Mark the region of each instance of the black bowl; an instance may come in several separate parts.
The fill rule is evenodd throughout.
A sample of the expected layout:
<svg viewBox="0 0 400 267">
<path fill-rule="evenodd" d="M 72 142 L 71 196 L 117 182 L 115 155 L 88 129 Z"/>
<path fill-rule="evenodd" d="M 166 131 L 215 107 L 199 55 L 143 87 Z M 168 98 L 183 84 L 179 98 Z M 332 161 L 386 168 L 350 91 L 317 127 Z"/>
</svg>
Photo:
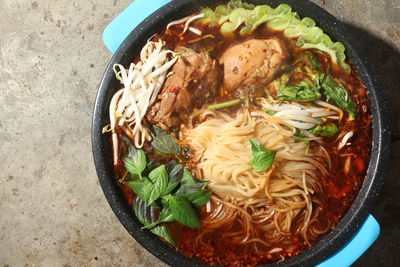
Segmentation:
<svg viewBox="0 0 400 267">
<path fill-rule="evenodd" d="M 124 197 L 114 177 L 111 147 L 109 141 L 109 135 L 101 133 L 103 126 L 109 124 L 108 107 L 113 94 L 120 85 L 116 79 L 112 68 L 115 63 L 119 63 L 128 66 L 133 58 L 138 54 L 145 43 L 153 34 L 161 32 L 169 22 L 178 19 L 195 12 L 206 6 L 212 5 L 225 1 L 217 0 L 176 0 L 159 9 L 150 16 L 131 32 L 114 55 L 107 67 L 100 85 L 95 105 L 92 126 L 92 142 L 94 159 L 99 180 L 105 195 L 112 209 L 120 221 L 127 230 L 141 245 L 158 258 L 168 264 L 175 266 L 208 266 L 203 262 L 186 256 L 171 248 L 147 230 L 140 230 L 141 224 L 136 217 Z M 387 117 L 388 112 L 381 85 L 361 47 L 342 24 L 325 10 L 307 0 L 287 0 L 283 2 L 289 4 L 302 17 L 311 17 L 334 40 L 342 42 L 346 47 L 347 54 L 351 59 L 354 66 L 358 71 L 364 84 L 367 88 L 372 105 L 373 129 L 372 155 L 367 174 L 359 194 L 349 210 L 337 226 L 336 230 L 326 235 L 315 245 L 311 248 L 306 250 L 299 255 L 278 263 L 271 264 L 267 266 L 310 266 L 320 263 L 346 244 L 361 226 L 378 194 L 390 154 L 390 129 Z M 254 1 L 247 1 L 256 4 L 268 4 L 275 7 L 283 1 L 276 0 Z"/>
</svg>

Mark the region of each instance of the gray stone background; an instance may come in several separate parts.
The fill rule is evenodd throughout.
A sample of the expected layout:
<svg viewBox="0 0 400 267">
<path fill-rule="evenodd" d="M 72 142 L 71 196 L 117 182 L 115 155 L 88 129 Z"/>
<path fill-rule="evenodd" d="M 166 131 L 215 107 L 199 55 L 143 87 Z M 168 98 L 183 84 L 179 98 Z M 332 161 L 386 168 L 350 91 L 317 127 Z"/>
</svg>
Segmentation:
<svg viewBox="0 0 400 267">
<path fill-rule="evenodd" d="M 99 82 L 111 54 L 102 43 L 101 34 L 106 25 L 133 0 L 35 0 L 0 0 L 0 228 L 0 266 L 165 266 L 161 262 L 143 249 L 133 240 L 117 220 L 107 203 L 99 186 L 92 159 L 90 137 L 91 114 Z M 364 45 L 384 85 L 393 117 L 392 121 L 396 133 L 400 133 L 399 125 L 400 107 L 399 89 L 400 64 L 400 0 L 324 0 L 312 0 L 339 18 Z M 400 141 L 393 144 L 393 156 L 381 199 L 372 211 L 382 226 L 382 232 L 377 242 L 353 266 L 398 266 L 400 262 L 400 200 L 399 163 Z"/>
</svg>

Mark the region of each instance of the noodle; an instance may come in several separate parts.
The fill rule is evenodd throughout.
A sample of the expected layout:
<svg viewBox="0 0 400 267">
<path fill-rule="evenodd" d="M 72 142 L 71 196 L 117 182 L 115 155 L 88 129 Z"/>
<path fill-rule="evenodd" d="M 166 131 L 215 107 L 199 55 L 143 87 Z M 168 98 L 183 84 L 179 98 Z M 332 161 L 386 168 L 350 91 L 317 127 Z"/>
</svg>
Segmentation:
<svg viewBox="0 0 400 267">
<path fill-rule="evenodd" d="M 330 223 L 321 226 L 316 218 L 322 205 L 313 195 L 322 192 L 324 178 L 329 175 L 327 168 L 330 164 L 324 152 L 320 150 L 319 146 L 312 146 L 306 155 L 306 145 L 301 142 L 296 142 L 293 136 L 293 132 L 284 126 L 270 121 L 267 114 L 258 113 L 253 116 L 247 109 L 241 108 L 233 115 L 227 113 L 209 110 L 196 112 L 190 119 L 188 125 L 182 129 L 182 137 L 189 145 L 193 154 L 193 161 L 197 166 L 199 178 L 209 181 L 208 187 L 213 190 L 214 194 L 210 201 L 209 211 L 202 221 L 205 231 L 210 232 L 224 228 L 224 236 L 232 237 L 232 242 L 240 244 L 254 243 L 258 252 L 263 253 L 262 249 L 276 242 L 283 242 L 294 232 L 299 231 L 304 240 L 308 245 L 322 234 L 329 230 Z M 276 157 L 271 168 L 263 172 L 254 171 L 248 162 L 251 157 L 251 151 L 249 139 L 255 138 L 268 150 L 277 151 Z M 200 122 L 196 126 L 195 121 Z"/>
</svg>

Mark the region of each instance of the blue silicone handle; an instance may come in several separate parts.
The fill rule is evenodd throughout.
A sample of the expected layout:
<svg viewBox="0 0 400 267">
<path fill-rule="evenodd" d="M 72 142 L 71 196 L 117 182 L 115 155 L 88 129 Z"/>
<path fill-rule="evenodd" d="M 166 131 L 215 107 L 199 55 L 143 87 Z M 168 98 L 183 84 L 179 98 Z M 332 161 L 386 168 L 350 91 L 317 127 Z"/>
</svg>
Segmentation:
<svg viewBox="0 0 400 267">
<path fill-rule="evenodd" d="M 375 218 L 371 215 L 369 215 L 366 220 L 363 224 L 360 229 L 350 241 L 339 251 L 328 259 L 316 266 L 319 267 L 332 267 L 341 266 L 345 267 L 349 266 L 357 260 L 375 241 L 379 235 L 380 231 L 380 227 L 378 223 Z"/>
<path fill-rule="evenodd" d="M 103 33 L 103 40 L 108 49 L 113 53 L 118 49 L 121 44 L 133 29 L 147 17 L 159 8 L 172 0 L 136 0 L 128 7 L 107 26 Z M 380 231 L 380 227 L 375 218 L 370 214 L 360 229 L 350 241 L 339 251 L 328 259 L 316 266 L 319 267 L 348 267 L 353 263 L 372 245 L 379 235 Z"/>
<path fill-rule="evenodd" d="M 162 6 L 170 2 L 172 0 L 136 0 L 131 4 L 112 21 L 105 29 L 103 33 L 103 40 L 108 49 L 113 53 L 118 49 L 121 44 L 133 29 L 137 27 L 143 20 Z"/>
</svg>

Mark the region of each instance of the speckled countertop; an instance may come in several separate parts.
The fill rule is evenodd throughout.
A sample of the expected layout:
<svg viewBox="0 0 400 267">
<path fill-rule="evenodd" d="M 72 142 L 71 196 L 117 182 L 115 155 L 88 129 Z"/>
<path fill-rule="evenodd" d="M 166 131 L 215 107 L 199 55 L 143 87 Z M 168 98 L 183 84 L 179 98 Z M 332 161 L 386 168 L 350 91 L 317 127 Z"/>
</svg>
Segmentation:
<svg viewBox="0 0 400 267">
<path fill-rule="evenodd" d="M 166 266 L 136 243 L 117 220 L 107 203 L 98 183 L 91 155 L 90 131 L 91 113 L 99 81 L 111 55 L 102 43 L 101 34 L 106 25 L 129 4 L 132 0 L 35 0 L 0 0 L 0 224 L 0 266 Z M 396 132 L 400 134 L 400 0 L 324 0 L 312 0 L 339 18 L 364 45 L 384 85 L 392 113 L 392 122 Z M 400 262 L 399 248 L 400 244 L 400 142 L 393 143 L 393 156 L 380 201 L 372 211 L 382 226 L 382 232 L 376 243 L 359 260 L 354 266 L 398 266 Z"/>
</svg>

